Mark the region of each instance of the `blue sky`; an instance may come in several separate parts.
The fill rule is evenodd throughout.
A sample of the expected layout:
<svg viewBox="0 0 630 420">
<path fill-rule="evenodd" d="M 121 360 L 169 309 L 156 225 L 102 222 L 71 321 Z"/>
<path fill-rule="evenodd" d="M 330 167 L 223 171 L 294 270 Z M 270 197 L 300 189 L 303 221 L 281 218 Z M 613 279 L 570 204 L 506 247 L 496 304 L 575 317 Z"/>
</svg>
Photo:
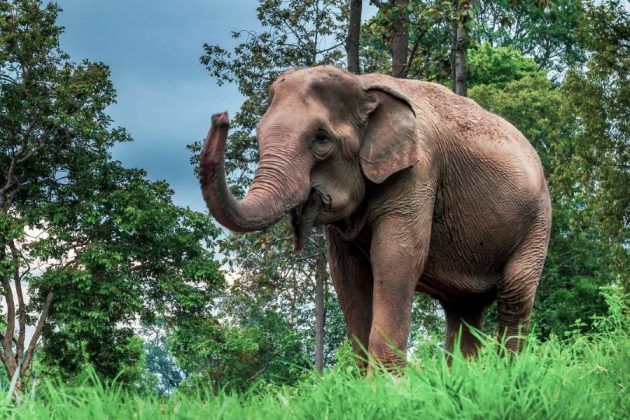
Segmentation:
<svg viewBox="0 0 630 420">
<path fill-rule="evenodd" d="M 218 87 L 199 62 L 203 43 L 216 43 L 228 47 L 234 44 L 229 31 L 244 29 L 255 30 L 260 28 L 255 13 L 258 0 L 57 0 L 62 10 L 58 23 L 66 28 L 61 40 L 62 49 L 69 53 L 74 61 L 86 59 L 103 62 L 110 66 L 112 79 L 118 94 L 118 103 L 108 109 L 116 125 L 127 128 L 135 142 L 114 147 L 113 156 L 128 166 L 145 168 L 151 179 L 166 179 L 174 190 L 176 203 L 198 210 L 205 210 L 197 179 L 193 176 L 186 145 L 203 138 L 209 127 L 211 114 L 227 109 L 232 116 L 243 101 L 234 86 Z"/>
<path fill-rule="evenodd" d="M 116 124 L 127 129 L 136 141 L 116 146 L 112 155 L 129 167 L 139 167 L 147 170 L 150 179 L 166 179 L 175 192 L 175 203 L 200 211 L 206 210 L 197 182 L 189 162 L 190 154 L 185 145 L 204 138 L 210 124 L 210 116 L 214 113 L 226 110 L 233 116 L 243 101 L 235 86 L 226 85 L 219 87 L 199 62 L 204 43 L 218 44 L 227 49 L 236 44 L 230 35 L 232 30 L 261 30 L 256 15 L 257 0 L 55 0 L 62 9 L 58 23 L 66 28 L 61 40 L 61 46 L 75 62 L 87 59 L 106 63 L 111 68 L 111 77 L 118 94 L 118 102 L 108 109 Z M 371 16 L 376 10 L 365 2 L 363 16 Z"/>
</svg>

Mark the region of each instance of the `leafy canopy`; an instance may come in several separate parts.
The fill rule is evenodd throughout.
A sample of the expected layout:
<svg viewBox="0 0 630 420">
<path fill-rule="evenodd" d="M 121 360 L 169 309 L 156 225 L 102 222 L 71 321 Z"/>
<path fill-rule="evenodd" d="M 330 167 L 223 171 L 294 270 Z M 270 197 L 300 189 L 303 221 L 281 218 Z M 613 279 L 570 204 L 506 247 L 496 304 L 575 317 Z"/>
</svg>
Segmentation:
<svg viewBox="0 0 630 420">
<path fill-rule="evenodd" d="M 124 129 L 115 127 L 105 109 L 115 103 L 115 91 L 106 65 L 85 60 L 77 64 L 58 46 L 63 29 L 55 23 L 60 9 L 56 4 L 30 0 L 0 2 L 0 271 L 9 321 L 18 317 L 20 334 L 15 345 L 9 343 L 15 331 L 7 326 L 5 355 L 15 352 L 19 362 L 22 351 L 19 344 L 26 323 L 33 324 L 40 311 L 44 336 L 44 366 L 69 378 L 86 363 L 92 363 L 99 374 L 112 378 L 125 367 L 131 372 L 141 359 L 142 348 L 131 326 L 139 319 L 150 323 L 158 313 L 173 321 L 202 304 L 209 305 L 214 291 L 224 283 L 211 251 L 218 231 L 208 216 L 173 205 L 171 188 L 163 181 L 150 182 L 142 170 L 125 168 L 111 157 L 111 146 L 131 139 Z M 26 293 L 30 296 L 29 307 L 24 304 Z"/>
</svg>

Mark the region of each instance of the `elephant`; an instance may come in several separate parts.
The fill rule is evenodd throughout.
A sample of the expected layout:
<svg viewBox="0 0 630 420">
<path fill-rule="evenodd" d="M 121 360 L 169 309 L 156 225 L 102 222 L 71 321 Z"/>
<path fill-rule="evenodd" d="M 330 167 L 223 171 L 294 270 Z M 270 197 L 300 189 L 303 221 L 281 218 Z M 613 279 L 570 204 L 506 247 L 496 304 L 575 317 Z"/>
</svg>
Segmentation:
<svg viewBox="0 0 630 420">
<path fill-rule="evenodd" d="M 224 155 L 229 123 L 227 113 L 215 114 L 201 154 L 199 172 L 204 199 L 212 215 L 220 224 L 237 233 L 264 229 L 290 213 L 296 251 L 303 247 L 313 226 L 325 225 L 330 274 L 358 358 L 372 357 L 386 366 L 404 365 L 415 291 L 425 293 L 440 301 L 446 320 L 445 351 L 452 354 L 457 341 L 464 356 L 475 355 L 480 345 L 474 329 L 481 328 L 486 308 L 497 300 L 499 332 L 511 354 L 521 350 L 546 255 L 551 227 L 551 200 L 540 159 L 528 140 L 511 124 L 467 98 L 456 95 L 442 85 L 423 81 L 400 79 L 380 74 L 357 75 L 329 65 L 291 69 L 281 74 L 269 89 L 269 105 L 256 130 L 260 158 L 251 184 L 244 198 L 236 201 L 227 186 L 224 165 Z"/>
</svg>

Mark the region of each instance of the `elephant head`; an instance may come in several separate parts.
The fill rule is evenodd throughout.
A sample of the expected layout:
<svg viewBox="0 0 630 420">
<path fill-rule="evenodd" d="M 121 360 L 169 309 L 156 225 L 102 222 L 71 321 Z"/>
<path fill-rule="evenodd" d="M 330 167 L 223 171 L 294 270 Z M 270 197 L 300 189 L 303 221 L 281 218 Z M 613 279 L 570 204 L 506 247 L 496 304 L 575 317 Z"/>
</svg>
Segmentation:
<svg viewBox="0 0 630 420">
<path fill-rule="evenodd" d="M 289 70 L 281 75 L 270 87 L 269 106 L 257 129 L 260 159 L 253 181 L 245 197 L 236 201 L 227 187 L 224 169 L 224 150 L 228 127 L 227 113 L 215 115 L 200 160 L 200 176 L 204 198 L 213 216 L 224 226 L 234 231 L 244 232 L 262 229 L 276 222 L 287 212 L 291 212 L 296 250 L 303 246 L 313 225 L 332 223 L 345 219 L 355 211 L 363 200 L 368 183 L 382 183 L 394 173 L 413 165 L 418 159 L 415 113 L 405 97 L 388 87 L 362 83 L 360 77 L 331 66 Z"/>
</svg>

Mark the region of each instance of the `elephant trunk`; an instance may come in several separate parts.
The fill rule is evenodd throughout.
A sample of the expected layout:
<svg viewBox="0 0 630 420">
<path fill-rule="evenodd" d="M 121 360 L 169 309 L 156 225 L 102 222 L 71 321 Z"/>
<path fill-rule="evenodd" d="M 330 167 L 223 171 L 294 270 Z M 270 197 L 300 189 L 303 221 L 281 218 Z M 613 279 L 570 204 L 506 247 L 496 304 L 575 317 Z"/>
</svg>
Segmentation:
<svg viewBox="0 0 630 420">
<path fill-rule="evenodd" d="M 227 113 L 213 115 L 211 128 L 205 141 L 204 147 L 200 157 L 200 167 L 199 172 L 203 195 L 208 208 L 216 220 L 228 229 L 238 232 L 248 232 L 262 229 L 276 222 L 288 211 L 292 208 L 307 200 L 309 192 L 308 179 L 304 187 L 290 180 L 291 173 L 285 165 L 285 173 L 278 173 L 278 162 L 272 162 L 262 157 L 253 182 L 243 200 L 236 200 L 228 188 L 225 173 L 225 160 L 224 155 L 229 123 Z"/>
</svg>

